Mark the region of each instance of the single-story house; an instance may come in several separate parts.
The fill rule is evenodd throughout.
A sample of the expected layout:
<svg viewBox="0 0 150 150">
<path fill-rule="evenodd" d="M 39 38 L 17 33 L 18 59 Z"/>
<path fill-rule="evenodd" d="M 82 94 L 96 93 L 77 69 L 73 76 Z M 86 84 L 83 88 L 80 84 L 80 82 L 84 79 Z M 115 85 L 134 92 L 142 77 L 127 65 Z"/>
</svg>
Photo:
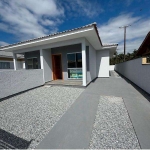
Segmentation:
<svg viewBox="0 0 150 150">
<path fill-rule="evenodd" d="M 77 28 L 70 30 L 49 35 L 21 42 L 14 44 L 9 45 L 0 47 L 0 50 L 3 50 L 7 52 L 13 52 L 14 68 L 16 71 L 18 68 L 18 64 L 16 55 L 19 54 L 24 55 L 26 69 L 43 69 L 43 79 L 45 83 L 49 81 L 56 80 L 81 80 L 83 86 L 85 86 L 97 77 L 109 77 L 109 58 L 113 56 L 113 55 L 116 50 L 118 44 L 102 44 L 97 28 L 96 23 L 93 23 L 88 25 Z"/>
<path fill-rule="evenodd" d="M 8 52 L 1 50 L 0 51 L 0 69 L 14 69 L 13 55 L 12 52 Z M 18 55 L 17 60 L 18 64 L 18 68 L 21 69 L 25 68 L 24 65 L 25 64 L 24 61 L 24 57 L 22 55 Z"/>
<path fill-rule="evenodd" d="M 138 50 L 136 55 L 139 56 L 143 57 L 142 58 L 142 64 L 150 64 L 150 33 L 149 31 L 141 45 L 140 46 Z"/>
</svg>

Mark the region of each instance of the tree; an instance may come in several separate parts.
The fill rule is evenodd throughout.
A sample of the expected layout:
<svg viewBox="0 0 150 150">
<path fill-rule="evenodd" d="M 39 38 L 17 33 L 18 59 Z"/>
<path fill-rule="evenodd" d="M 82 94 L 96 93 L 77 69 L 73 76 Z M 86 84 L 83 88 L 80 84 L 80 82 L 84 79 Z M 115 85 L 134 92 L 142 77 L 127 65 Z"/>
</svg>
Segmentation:
<svg viewBox="0 0 150 150">
<path fill-rule="evenodd" d="M 110 58 L 110 65 L 114 65 L 119 63 L 124 62 L 124 54 L 123 53 L 119 54 L 118 54 L 117 50 L 112 58 Z M 131 53 L 127 53 L 125 56 L 125 61 L 127 61 L 138 58 L 140 56 L 136 56 L 137 50 L 136 49 Z"/>
</svg>

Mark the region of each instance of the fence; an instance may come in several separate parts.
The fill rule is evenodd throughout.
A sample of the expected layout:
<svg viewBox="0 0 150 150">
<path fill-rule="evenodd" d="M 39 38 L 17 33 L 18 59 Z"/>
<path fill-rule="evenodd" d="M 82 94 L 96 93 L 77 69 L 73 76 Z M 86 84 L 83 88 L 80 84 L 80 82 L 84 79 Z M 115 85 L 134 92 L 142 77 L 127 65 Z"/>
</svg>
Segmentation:
<svg viewBox="0 0 150 150">
<path fill-rule="evenodd" d="M 126 62 L 120 63 L 115 65 L 115 70 L 125 77 L 127 78 L 138 86 L 144 90 L 148 93 L 150 94 L 150 65 L 142 65 L 142 58 L 138 58 L 138 59 L 131 60 Z"/>
<path fill-rule="evenodd" d="M 19 70 L 13 71 L 15 70 L 5 71 L 1 71 L 0 74 L 0 99 L 17 93 L 30 89 L 37 87 L 44 84 L 43 77 L 43 71 L 42 69 L 26 70 L 21 69 L 23 70 Z"/>
</svg>

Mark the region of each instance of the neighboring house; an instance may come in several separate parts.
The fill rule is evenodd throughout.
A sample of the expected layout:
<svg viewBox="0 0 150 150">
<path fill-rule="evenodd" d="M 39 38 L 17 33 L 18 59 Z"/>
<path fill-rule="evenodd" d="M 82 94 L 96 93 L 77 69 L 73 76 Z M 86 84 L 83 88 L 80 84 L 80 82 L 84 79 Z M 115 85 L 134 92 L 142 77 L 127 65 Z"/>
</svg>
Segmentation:
<svg viewBox="0 0 150 150">
<path fill-rule="evenodd" d="M 82 80 L 83 86 L 85 86 L 97 77 L 109 77 L 109 58 L 113 56 L 113 55 L 116 50 L 118 44 L 107 44 L 103 45 L 99 36 L 97 28 L 95 23 L 81 27 L 53 34 L 46 36 L 9 45 L 0 47 L 0 50 L 4 50 L 4 51 L 13 53 L 14 63 L 14 69 L 17 70 L 18 68 L 18 64 L 16 54 L 23 54 L 25 59 L 25 63 L 26 69 L 43 69 L 43 78 L 44 82 L 48 82 L 48 81 L 60 79 L 61 80 L 68 80 L 73 79 Z"/>
<path fill-rule="evenodd" d="M 142 64 L 150 64 L 150 32 L 149 32 L 142 43 L 138 50 L 136 55 L 138 56 L 142 56 Z"/>
<path fill-rule="evenodd" d="M 2 50 L 0 50 L 0 69 L 14 69 L 13 55 L 12 52 L 6 52 Z M 18 67 L 19 69 L 23 68 L 24 61 L 24 57 L 22 55 L 18 55 L 17 59 L 18 63 Z"/>
</svg>

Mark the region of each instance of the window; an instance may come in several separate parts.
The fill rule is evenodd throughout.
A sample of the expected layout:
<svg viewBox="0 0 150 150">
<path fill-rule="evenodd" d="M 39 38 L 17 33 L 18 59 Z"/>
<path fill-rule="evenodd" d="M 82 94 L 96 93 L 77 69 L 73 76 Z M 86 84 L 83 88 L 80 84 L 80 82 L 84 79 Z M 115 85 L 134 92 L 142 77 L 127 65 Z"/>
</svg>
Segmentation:
<svg viewBox="0 0 150 150">
<path fill-rule="evenodd" d="M 80 53 L 76 53 L 76 62 L 77 68 L 82 68 L 82 54 Z"/>
<path fill-rule="evenodd" d="M 28 69 L 38 69 L 38 60 L 35 56 L 34 58 L 29 58 L 27 59 L 27 63 Z"/>
<path fill-rule="evenodd" d="M 82 53 L 69 53 L 68 55 L 67 53 L 68 67 L 69 68 L 82 68 Z"/>
<path fill-rule="evenodd" d="M 75 79 L 81 79 L 82 77 L 82 53 L 69 53 L 68 55 L 67 53 L 67 58 L 68 62 L 67 60 L 68 66 L 68 78 Z"/>
<path fill-rule="evenodd" d="M 68 64 L 68 68 L 76 68 L 76 58 L 75 54 L 67 54 Z"/>
<path fill-rule="evenodd" d="M 146 60 L 148 64 L 149 62 L 150 64 L 150 56 L 147 56 Z"/>
<path fill-rule="evenodd" d="M 10 69 L 10 62 L 0 62 L 0 69 Z"/>
</svg>

